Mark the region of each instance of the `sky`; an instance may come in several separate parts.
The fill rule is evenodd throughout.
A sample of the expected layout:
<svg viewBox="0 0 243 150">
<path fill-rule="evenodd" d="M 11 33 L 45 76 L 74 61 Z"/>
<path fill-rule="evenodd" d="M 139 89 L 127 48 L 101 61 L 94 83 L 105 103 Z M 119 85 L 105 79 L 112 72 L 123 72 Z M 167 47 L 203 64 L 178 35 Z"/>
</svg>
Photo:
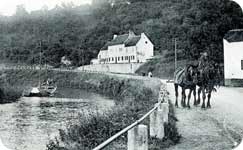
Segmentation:
<svg viewBox="0 0 243 150">
<path fill-rule="evenodd" d="M 243 0 L 233 0 L 236 2 L 241 6 L 241 7 L 243 11 Z"/>
<path fill-rule="evenodd" d="M 15 12 L 16 6 L 19 5 L 23 4 L 25 7 L 27 11 L 31 11 L 40 9 L 44 6 L 48 6 L 49 9 L 54 8 L 57 4 L 61 4 L 63 2 L 65 3 L 72 2 L 77 5 L 86 4 L 90 4 L 92 0 L 0 0 L 0 13 L 1 15 L 5 15 L 9 16 L 14 14 Z"/>
<path fill-rule="evenodd" d="M 50 9 L 56 6 L 56 4 L 60 4 L 63 2 L 67 3 L 68 2 L 72 2 L 77 5 L 91 3 L 92 0 L 0 0 L 0 13 L 1 15 L 5 15 L 9 16 L 14 14 L 15 12 L 16 6 L 19 5 L 23 4 L 25 7 L 27 11 L 31 11 L 41 9 L 45 4 Z M 236 1 L 243 9 L 243 0 L 233 0 Z"/>
</svg>

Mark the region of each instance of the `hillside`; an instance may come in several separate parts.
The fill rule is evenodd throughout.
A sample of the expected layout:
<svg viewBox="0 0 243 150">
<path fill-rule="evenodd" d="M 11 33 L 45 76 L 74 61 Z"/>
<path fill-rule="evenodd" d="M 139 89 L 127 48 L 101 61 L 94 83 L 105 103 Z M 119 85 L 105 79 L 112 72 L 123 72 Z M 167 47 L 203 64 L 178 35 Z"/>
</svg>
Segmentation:
<svg viewBox="0 0 243 150">
<path fill-rule="evenodd" d="M 42 50 L 45 60 L 49 64 L 58 67 L 63 56 L 69 58 L 74 66 L 89 64 L 91 59 L 96 57 L 99 50 L 105 43 L 113 37 L 113 34 L 122 34 L 132 30 L 137 34 L 144 32 L 148 35 L 155 46 L 155 53 L 159 55 L 166 51 L 169 53 L 173 51 L 173 38 L 178 38 L 178 47 L 183 53 L 185 58 L 197 58 L 201 51 L 208 51 L 214 60 L 219 62 L 223 62 L 223 55 L 222 40 L 224 35 L 228 30 L 238 28 L 243 28 L 243 15 L 240 7 L 234 2 L 227 0 L 199 0 L 195 1 L 191 0 L 133 0 L 127 1 L 119 0 L 105 1 L 92 5 L 76 6 L 72 4 L 64 4 L 51 10 L 43 9 L 29 13 L 25 10 L 24 6 L 18 6 L 16 14 L 10 17 L 0 16 L 0 50 L 2 59 L 14 62 L 22 62 L 30 64 L 34 64 L 38 63 L 40 50 Z"/>
</svg>

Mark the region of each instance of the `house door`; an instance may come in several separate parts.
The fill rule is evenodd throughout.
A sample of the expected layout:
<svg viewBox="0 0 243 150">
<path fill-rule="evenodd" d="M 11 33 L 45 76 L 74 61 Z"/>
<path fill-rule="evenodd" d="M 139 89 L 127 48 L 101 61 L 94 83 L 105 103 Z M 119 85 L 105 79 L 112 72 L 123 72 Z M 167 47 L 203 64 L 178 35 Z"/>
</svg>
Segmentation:
<svg viewBox="0 0 243 150">
<path fill-rule="evenodd" d="M 117 57 L 115 57 L 115 63 L 117 63 Z"/>
</svg>

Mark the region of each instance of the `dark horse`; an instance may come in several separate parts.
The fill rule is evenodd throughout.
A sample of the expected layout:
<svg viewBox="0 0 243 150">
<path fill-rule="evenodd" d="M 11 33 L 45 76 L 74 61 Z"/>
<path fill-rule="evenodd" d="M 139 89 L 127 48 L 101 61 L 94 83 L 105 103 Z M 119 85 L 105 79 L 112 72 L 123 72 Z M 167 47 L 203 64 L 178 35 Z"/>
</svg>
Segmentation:
<svg viewBox="0 0 243 150">
<path fill-rule="evenodd" d="M 182 107 L 186 107 L 190 108 L 190 100 L 192 91 L 193 91 L 194 99 L 194 105 L 196 102 L 196 93 L 197 75 L 197 68 L 191 65 L 188 66 L 184 68 L 179 68 L 175 71 L 174 76 L 174 81 L 175 93 L 176 99 L 175 106 L 178 107 L 178 88 L 179 86 L 182 88 L 181 103 Z M 189 91 L 187 105 L 186 102 L 186 92 L 185 94 L 186 89 L 187 89 L 191 90 Z"/>
<path fill-rule="evenodd" d="M 205 105 L 205 101 L 207 96 L 207 108 L 212 108 L 211 107 L 211 102 L 210 104 L 211 96 L 212 91 L 216 91 L 216 86 L 219 86 L 220 82 L 220 70 L 217 64 L 213 63 L 209 63 L 205 68 L 201 69 L 199 69 L 198 76 L 198 81 L 197 85 L 199 86 L 198 93 L 198 99 L 196 103 L 196 105 L 200 104 L 200 96 L 202 92 L 202 96 L 203 102 L 201 107 L 204 108 L 206 108 Z"/>
</svg>

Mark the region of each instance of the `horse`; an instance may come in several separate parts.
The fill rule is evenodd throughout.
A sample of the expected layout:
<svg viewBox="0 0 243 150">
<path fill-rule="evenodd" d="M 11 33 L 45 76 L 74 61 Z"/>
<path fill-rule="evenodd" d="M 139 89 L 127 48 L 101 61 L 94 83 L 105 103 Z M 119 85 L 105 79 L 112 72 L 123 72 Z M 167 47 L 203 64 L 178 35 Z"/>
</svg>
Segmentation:
<svg viewBox="0 0 243 150">
<path fill-rule="evenodd" d="M 218 66 L 213 64 L 215 63 L 210 63 L 210 64 L 206 66 L 206 67 L 202 69 L 197 69 L 199 70 L 198 75 L 198 79 L 197 86 L 199 86 L 198 93 L 198 99 L 196 103 L 196 105 L 200 104 L 200 96 L 202 92 L 202 96 L 203 102 L 201 108 L 205 109 L 205 101 L 207 96 L 207 108 L 211 108 L 211 104 L 210 102 L 211 98 L 211 94 L 214 90 L 215 92 L 217 91 L 215 87 L 220 85 L 220 72 L 219 67 L 216 67 Z"/>
<path fill-rule="evenodd" d="M 178 87 L 180 86 L 182 89 L 181 101 L 181 105 L 182 107 L 186 107 L 190 108 L 190 102 L 191 94 L 193 91 L 194 99 L 194 105 L 196 102 L 196 93 L 197 75 L 197 68 L 192 65 L 190 65 L 184 68 L 179 68 L 175 71 L 174 76 L 174 81 L 175 93 L 176 99 L 175 106 L 178 107 Z M 186 89 L 187 89 L 191 90 L 189 91 L 187 105 L 186 102 L 186 92 L 185 94 Z"/>
</svg>

